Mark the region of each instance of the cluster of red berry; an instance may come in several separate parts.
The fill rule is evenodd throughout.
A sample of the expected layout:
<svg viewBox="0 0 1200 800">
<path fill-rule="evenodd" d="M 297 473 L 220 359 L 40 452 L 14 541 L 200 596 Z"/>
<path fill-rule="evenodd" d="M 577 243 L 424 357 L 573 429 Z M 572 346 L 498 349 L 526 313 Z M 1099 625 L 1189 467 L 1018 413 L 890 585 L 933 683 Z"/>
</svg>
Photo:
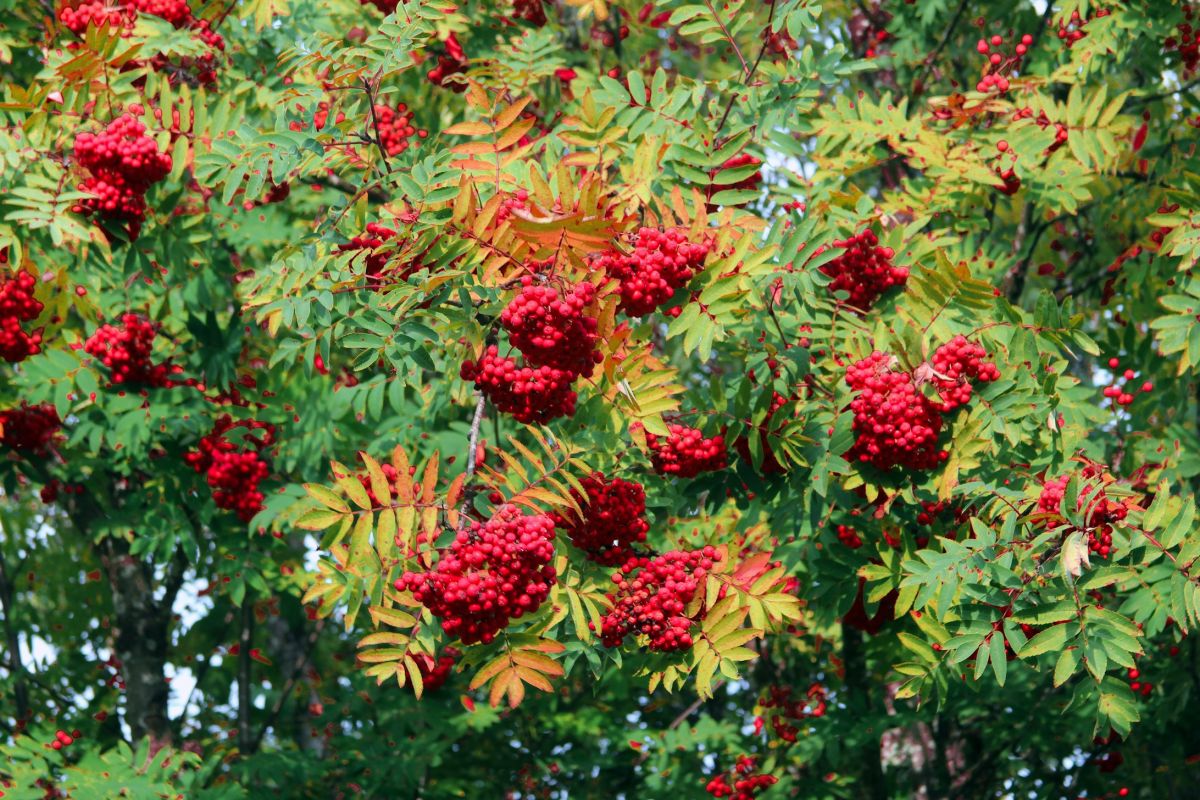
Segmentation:
<svg viewBox="0 0 1200 800">
<path fill-rule="evenodd" d="M 769 716 L 775 734 L 785 742 L 793 743 L 797 741 L 799 730 L 793 722 L 824 716 L 827 710 L 827 689 L 822 684 L 814 682 L 809 687 L 805 695 L 798 698 L 794 697 L 792 686 L 770 685 L 768 696 L 762 699 L 759 704 L 763 709 L 773 711 Z"/>
<path fill-rule="evenodd" d="M 930 363 L 933 382 L 941 398 L 940 411 L 949 412 L 969 402 L 973 393 L 973 382 L 993 382 L 999 379 L 999 371 L 995 364 L 984 360 L 989 356 L 984 348 L 959 335 L 935 350 Z"/>
<path fill-rule="evenodd" d="M 894 266 L 891 260 L 895 255 L 891 247 L 879 247 L 877 235 L 869 229 L 859 234 L 833 243 L 833 247 L 844 250 L 837 257 L 820 267 L 820 271 L 833 279 L 829 285 L 830 292 L 846 292 L 849 296 L 847 303 L 854 308 L 864 312 L 870 309 L 876 300 L 890 288 L 905 285 L 909 275 L 908 268 Z"/>
<path fill-rule="evenodd" d="M 179 74 L 183 71 L 190 72 L 198 83 L 211 86 L 216 83 L 217 59 L 225 47 L 224 38 L 213 29 L 209 20 L 194 17 L 187 0 L 113 0 L 85 0 L 81 3 L 68 0 L 59 8 L 58 18 L 67 29 L 82 37 L 89 27 L 108 27 L 120 30 L 123 37 L 132 36 L 139 13 L 160 17 L 179 30 L 190 30 L 208 49 L 198 56 L 189 56 L 173 61 L 161 54 L 151 59 L 150 63 L 157 71 L 172 67 L 167 78 L 173 83 L 177 82 Z"/>
<path fill-rule="evenodd" d="M 603 358 L 597 348 L 597 320 L 584 312 L 596 299 L 596 289 L 589 281 L 576 284 L 560 296 L 559 291 L 550 285 L 534 284 L 532 276 L 525 276 L 519 293 L 501 313 L 500 322 L 508 332 L 510 341 L 532 365 L 551 367 L 573 373 L 581 377 L 588 377 Z"/>
<path fill-rule="evenodd" d="M 47 743 L 47 746 L 55 750 L 60 750 L 72 744 L 83 736 L 80 730 L 75 730 L 69 734 L 61 729 L 56 731 L 54 739 Z"/>
<path fill-rule="evenodd" d="M 45 451 L 60 428 L 62 423 L 54 406 L 49 404 L 42 404 L 33 406 L 23 403 L 18 407 L 0 411 L 0 445 L 19 451 L 30 453 L 40 453 Z"/>
<path fill-rule="evenodd" d="M 1113 408 L 1131 405 L 1135 398 L 1135 392 L 1149 393 L 1153 391 L 1155 385 L 1150 381 L 1142 381 L 1140 388 L 1133 385 L 1136 380 L 1136 372 L 1131 369 L 1127 369 L 1122 372 L 1117 372 L 1121 363 L 1117 357 L 1109 358 L 1108 367 L 1114 371 L 1112 384 L 1103 389 L 1103 396 L 1111 400 Z M 1124 386 L 1118 385 L 1118 381 L 1122 379 L 1126 382 Z"/>
<path fill-rule="evenodd" d="M 847 384 L 857 393 L 849 406 L 854 416 L 853 429 L 857 438 L 847 457 L 885 470 L 897 466 L 914 470 L 934 468 L 948 457 L 948 453 L 937 446 L 944 415 L 967 402 L 973 391 L 970 381 L 994 381 L 1000 376 L 996 366 L 983 360 L 988 353 L 960 335 L 935 351 L 932 364 L 924 364 L 913 373 L 897 369 L 894 357 L 879 351 L 849 366 L 846 376 Z M 941 403 L 931 401 L 920 389 L 919 384 L 931 380 L 941 397 Z"/>
<path fill-rule="evenodd" d="M 863 546 L 864 542 L 857 530 L 853 527 L 843 524 L 836 525 L 836 534 L 839 542 L 850 549 L 857 549 Z"/>
<path fill-rule="evenodd" d="M 649 525 L 645 518 L 645 493 L 642 485 L 617 478 L 607 479 L 602 473 L 596 472 L 580 480 L 586 496 L 575 490 L 570 493 L 582 511 L 579 515 L 570 512 L 553 515 L 555 524 L 566 532 L 571 542 L 585 553 L 590 560 L 605 566 L 617 566 L 636 556 L 635 546 L 646 541 Z"/>
<path fill-rule="evenodd" d="M 216 419 L 213 430 L 199 441 L 196 451 L 186 454 L 183 459 L 198 473 L 205 474 L 217 507 L 235 512 L 241 521 L 248 522 L 262 510 L 265 497 L 258 485 L 269 475 L 269 466 L 261 453 L 273 444 L 275 431 L 271 424 L 254 420 L 235 420 L 227 414 Z M 230 433 L 238 428 L 244 428 L 240 443 L 233 441 Z"/>
<path fill-rule="evenodd" d="M 577 395 L 571 387 L 576 378 L 589 376 L 602 357 L 597 348 L 597 320 L 584 312 L 595 299 L 595 286 L 586 282 L 574 285 L 563 295 L 549 285 L 535 284 L 533 276 L 522 277 L 522 289 L 501 314 L 501 323 L 509 333 L 511 343 L 522 353 L 524 364 L 511 357 L 500 357 L 498 346 L 490 345 L 478 361 L 466 360 L 460 368 L 461 378 L 471 381 L 500 410 L 525 423 L 543 423 L 557 417 L 574 415 Z"/>
<path fill-rule="evenodd" d="M 106 218 L 127 223 L 130 236 L 136 237 L 146 213 L 145 195 L 152 185 L 166 177 L 172 166 L 171 156 L 159 151 L 156 142 L 145 134 L 145 126 L 132 114 L 126 113 L 116 118 L 101 133 L 82 132 L 75 140 L 74 153 L 80 164 L 91 173 L 78 188 L 94 196 L 80 202 L 72 209 L 77 213 L 86 214 L 97 213 Z"/>
<path fill-rule="evenodd" d="M 682 478 L 691 478 L 703 472 L 718 471 L 725 468 L 728 462 L 724 438 L 721 434 L 706 438 L 701 430 L 670 422 L 668 426 L 669 434 L 664 440 L 648 431 L 645 434 L 647 445 L 651 452 L 651 461 L 656 472 L 661 475 Z"/>
<path fill-rule="evenodd" d="M 1137 667 L 1132 667 L 1127 669 L 1127 676 L 1131 690 L 1142 695 L 1143 697 L 1148 696 L 1153 693 L 1154 685 L 1152 682 L 1147 681 L 1142 677 L 1141 672 Z"/>
<path fill-rule="evenodd" d="M 181 368 L 168 362 L 156 363 L 152 361 L 153 344 L 158 332 L 158 325 L 136 314 L 126 313 L 120 319 L 120 325 L 104 324 L 85 341 L 84 349 L 88 354 L 96 358 L 109 370 L 111 384 L 123 386 L 168 387 L 175 385 L 171 375 L 180 373 Z"/>
<path fill-rule="evenodd" d="M 459 638 L 464 644 L 489 643 L 511 620 L 533 612 L 545 601 L 557 579 L 553 564 L 554 521 L 547 515 L 524 516 L 516 505 L 502 505 L 487 522 L 473 521 L 468 529 L 459 532 L 448 551 L 443 552 L 434 568 L 426 572 L 407 572 L 394 583 L 397 591 L 411 591 L 415 599 L 441 620 L 445 634 Z"/>
<path fill-rule="evenodd" d="M 444 51 L 436 56 L 437 65 L 426 72 L 427 79 L 436 86 L 446 88 L 457 93 L 465 91 L 467 86 L 465 82 L 447 80 L 452 76 L 466 72 L 468 64 L 464 49 L 457 39 L 454 33 L 449 33 L 444 41 Z"/>
<path fill-rule="evenodd" d="M 1110 499 L 1103 488 L 1091 483 L 1085 483 L 1080 490 L 1075 509 L 1083 512 L 1083 529 L 1087 534 L 1089 551 L 1107 559 L 1111 551 L 1113 526 L 1126 518 L 1128 510 L 1125 504 Z M 1071 475 L 1067 474 L 1044 481 L 1037 503 L 1039 513 L 1050 515 L 1045 522 L 1047 529 L 1054 530 L 1069 524 L 1059 513 Z M 1080 473 L 1084 481 L 1098 477 L 1100 473 L 1097 467 L 1087 466 Z M 1071 527 L 1064 533 L 1069 533 L 1076 528 Z"/>
<path fill-rule="evenodd" d="M 462 379 L 472 382 L 501 412 L 510 414 L 519 421 L 528 424 L 543 424 L 554 418 L 574 415 L 577 396 L 571 385 L 576 377 L 575 373 L 546 366 L 521 366 L 514 358 L 501 357 L 497 346 L 491 344 L 478 361 L 468 360 L 461 365 L 460 372 Z"/>
<path fill-rule="evenodd" d="M 734 769 L 726 773 L 719 774 L 706 783 L 706 791 L 713 797 L 734 800 L 751 800 L 778 781 L 774 775 L 756 773 L 757 765 L 755 758 L 743 755 L 737 758 Z"/>
<path fill-rule="evenodd" d="M 1012 55 L 1005 55 L 990 48 L 1003 46 L 1004 38 L 997 34 L 985 39 L 980 39 L 977 44 L 977 52 L 988 57 L 985 73 L 976 86 L 977 91 L 984 93 L 995 90 L 998 94 L 1008 91 L 1010 84 L 1008 78 L 1018 66 L 1033 42 L 1033 37 L 1028 34 L 1023 35 L 1015 47 Z"/>
<path fill-rule="evenodd" d="M 716 552 L 710 545 L 695 551 L 669 551 L 653 558 L 637 557 L 629 560 L 611 576 L 617 590 L 610 594 L 611 609 L 602 619 L 601 639 L 607 647 L 619 647 L 628 635 L 646 636 L 648 649 L 658 652 L 672 652 L 691 648 L 693 640 L 689 630 L 701 615 L 687 615 L 687 607 L 703 588 L 708 571 L 712 569 Z"/>
<path fill-rule="evenodd" d="M 949 456 L 937 446 L 943 420 L 936 407 L 918 388 L 910 373 L 894 368 L 894 357 L 876 350 L 869 356 L 851 365 L 846 374 L 847 383 L 857 394 L 849 406 L 854 416 L 853 428 L 857 438 L 847 457 L 885 470 L 898 466 L 914 470 L 934 468 Z"/>
<path fill-rule="evenodd" d="M 412 116 L 405 103 L 399 103 L 395 108 L 382 104 L 375 104 L 373 108 L 374 125 L 382 147 L 389 156 L 395 156 L 406 151 L 409 147 L 417 144 L 428 136 L 428 130 L 415 128 L 412 123 Z M 411 141 L 415 135 L 418 141 Z"/>
<path fill-rule="evenodd" d="M 44 305 L 33 296 L 37 280 L 32 273 L 22 270 L 0 283 L 0 358 L 10 363 L 16 363 L 40 352 L 41 330 L 27 332 L 23 327 L 23 323 L 32 322 L 41 314 Z M 0 254 L 0 266 L 8 262 L 5 254 Z"/>
<path fill-rule="evenodd" d="M 441 688 L 447 681 L 452 672 L 460 652 L 455 648 L 450 647 L 445 649 L 440 657 L 436 657 L 426 654 L 413 654 L 413 660 L 416 664 L 421 680 L 423 693 L 433 692 Z"/>
<path fill-rule="evenodd" d="M 647 315 L 670 299 L 676 290 L 686 285 L 701 267 L 711 248 L 709 241 L 696 243 L 689 241 L 686 228 L 677 227 L 662 231 L 654 228 L 642 227 L 635 237 L 632 252 L 627 254 L 615 249 L 603 253 L 595 259 L 595 265 L 619 282 L 620 310 L 629 316 L 638 317 Z"/>
<path fill-rule="evenodd" d="M 1059 20 L 1057 31 L 1057 37 L 1069 48 L 1088 34 L 1082 29 L 1093 19 L 1109 16 L 1111 11 L 1107 9 L 1098 9 L 1095 14 L 1088 17 L 1081 17 L 1079 11 L 1073 11 L 1070 16 Z"/>
<path fill-rule="evenodd" d="M 1196 12 L 1194 5 L 1189 4 L 1184 6 L 1183 10 L 1185 21 L 1177 25 L 1178 35 L 1169 37 L 1164 41 L 1164 47 L 1169 50 L 1176 49 L 1182 62 L 1184 73 L 1193 73 L 1200 64 L 1200 27 L 1191 24 Z"/>
</svg>

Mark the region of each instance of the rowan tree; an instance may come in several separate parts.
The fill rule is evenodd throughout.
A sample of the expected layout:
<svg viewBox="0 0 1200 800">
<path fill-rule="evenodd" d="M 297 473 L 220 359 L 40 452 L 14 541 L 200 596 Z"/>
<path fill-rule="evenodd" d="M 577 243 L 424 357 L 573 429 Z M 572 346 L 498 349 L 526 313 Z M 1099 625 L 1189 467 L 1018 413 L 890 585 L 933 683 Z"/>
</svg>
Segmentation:
<svg viewBox="0 0 1200 800">
<path fill-rule="evenodd" d="M 1200 94 L 1200 5 L 1186 0 L 848 1 L 369 0 L 0 0 L 0 617 L 0 796 L 7 798 L 244 797 L 766 798 L 1190 798 L 1198 773 L 1200 543 L 1194 492 L 1200 484 Z"/>
</svg>

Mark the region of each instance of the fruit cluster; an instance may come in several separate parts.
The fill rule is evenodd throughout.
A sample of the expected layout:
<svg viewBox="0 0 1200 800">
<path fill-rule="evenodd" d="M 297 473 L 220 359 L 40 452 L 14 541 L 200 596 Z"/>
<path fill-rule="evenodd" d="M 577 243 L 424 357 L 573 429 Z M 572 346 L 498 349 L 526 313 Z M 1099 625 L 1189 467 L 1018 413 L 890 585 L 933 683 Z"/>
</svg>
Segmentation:
<svg viewBox="0 0 1200 800">
<path fill-rule="evenodd" d="M 1155 385 L 1150 381 L 1143 381 L 1139 387 L 1133 386 L 1137 379 L 1136 372 L 1131 369 L 1127 369 L 1122 372 L 1117 372 L 1121 363 L 1117 357 L 1109 358 L 1108 367 L 1114 371 L 1112 383 L 1103 390 L 1103 396 L 1111 400 L 1113 407 L 1130 405 L 1134 402 L 1136 392 L 1149 393 L 1153 391 Z M 1117 384 L 1122 378 L 1125 382 L 1123 386 Z"/>
<path fill-rule="evenodd" d="M 438 55 L 436 66 L 427 71 L 426 75 L 428 80 L 435 85 L 459 93 L 465 91 L 467 87 L 466 82 L 446 80 L 454 75 L 464 73 L 468 65 L 468 61 L 463 50 L 454 33 L 449 33 L 444 43 L 444 52 Z"/>
<path fill-rule="evenodd" d="M 1113 526 L 1126 518 L 1128 510 L 1125 504 L 1109 498 L 1103 487 L 1086 482 L 1080 489 L 1075 510 L 1083 512 L 1082 530 L 1086 533 L 1089 551 L 1104 559 L 1111 553 Z M 1061 515 L 1060 508 L 1072 475 L 1066 474 L 1043 482 L 1036 509 L 1041 513 L 1054 516 L 1048 517 L 1045 523 L 1047 529 L 1054 530 L 1070 524 Z M 1101 475 L 1098 467 L 1086 466 L 1080 473 L 1082 480 L 1090 480 Z M 1069 533 L 1076 528 L 1071 527 L 1063 533 Z"/>
<path fill-rule="evenodd" d="M 197 472 L 205 475 L 217 507 L 235 512 L 241 522 L 248 522 L 263 509 L 264 495 L 258 485 L 269 475 L 269 466 L 261 453 L 273 444 L 275 431 L 271 424 L 254 420 L 235 420 L 227 414 L 216 419 L 213 430 L 199 441 L 196 451 L 186 454 L 183 459 Z M 233 441 L 232 432 L 239 428 L 245 429 L 240 442 Z"/>
<path fill-rule="evenodd" d="M 854 416 L 853 429 L 857 438 L 846 457 L 885 470 L 898 466 L 912 470 L 933 469 L 948 457 L 948 453 L 937 446 L 944 415 L 966 403 L 973 393 L 972 381 L 994 381 L 1000 376 L 996 365 L 982 360 L 988 356 L 982 348 L 959 336 L 936 350 L 931 363 L 922 365 L 913 373 L 898 369 L 894 356 L 878 351 L 851 365 L 846 374 L 847 384 L 857 393 L 849 407 Z M 941 402 L 931 401 L 920 389 L 920 383 L 931 382 L 940 394 Z"/>
<path fill-rule="evenodd" d="M 523 288 L 502 312 L 500 319 L 502 326 L 508 331 L 511 344 L 519 350 L 530 364 L 541 367 L 551 367 L 587 378 L 603 357 L 597 349 L 597 320 L 584 312 L 595 300 L 596 290 L 591 283 L 585 282 L 575 285 L 561 296 L 556 289 L 548 285 L 535 285 L 530 275 L 522 278 Z"/>
<path fill-rule="evenodd" d="M 703 588 L 706 577 L 714 562 L 716 551 L 710 545 L 695 551 L 669 551 L 653 558 L 639 557 L 629 560 L 612 577 L 616 590 L 608 596 L 613 607 L 602 619 L 601 639 L 607 647 L 619 647 L 629 635 L 644 636 L 651 651 L 672 652 L 691 648 L 693 641 L 690 630 L 700 617 L 699 611 L 688 615 L 688 607 Z"/>
<path fill-rule="evenodd" d="M 759 704 L 763 709 L 772 711 L 770 718 L 775 734 L 785 742 L 792 743 L 797 741 L 799 730 L 793 722 L 824 716 L 827 710 L 827 690 L 822 684 L 813 682 L 809 687 L 805 695 L 799 698 L 794 697 L 792 686 L 770 685 L 768 696 L 762 699 Z"/>
<path fill-rule="evenodd" d="M 459 532 L 448 551 L 443 552 L 434 568 L 426 572 L 406 572 L 394 583 L 397 591 L 411 591 L 415 599 L 441 620 L 445 633 L 458 638 L 465 644 L 488 643 L 513 620 L 534 611 L 545 601 L 556 580 L 553 558 L 554 521 L 547 515 L 525 516 L 516 505 L 502 505 L 487 522 L 473 521 L 468 528 Z"/>
<path fill-rule="evenodd" d="M 778 778 L 769 774 L 756 774 L 757 764 L 753 757 L 743 755 L 737 758 L 734 769 L 717 775 L 706 784 L 706 790 L 712 797 L 733 800 L 751 800 L 777 782 Z"/>
<path fill-rule="evenodd" d="M 55 750 L 60 750 L 71 745 L 78 739 L 82 737 L 81 731 L 75 730 L 69 734 L 65 731 L 60 729 L 56 731 L 55 738 L 48 743 L 49 747 Z"/>
<path fill-rule="evenodd" d="M 849 296 L 847 303 L 854 308 L 864 312 L 870 309 L 878 298 L 890 288 L 905 285 L 909 275 L 908 268 L 893 266 L 891 259 L 895 256 L 892 248 L 878 246 L 878 236 L 869 229 L 847 239 L 835 241 L 832 246 L 844 250 L 837 257 L 820 267 L 821 272 L 833 279 L 829 285 L 830 292 L 846 292 Z"/>
<path fill-rule="evenodd" d="M 414 127 L 412 123 L 412 116 L 405 103 L 399 103 L 395 108 L 382 104 L 374 104 L 373 109 L 373 121 L 381 145 L 388 156 L 395 156 L 406 151 L 410 146 L 414 146 L 428 136 L 428 131 Z M 412 141 L 413 137 L 417 138 L 416 142 Z"/>
<path fill-rule="evenodd" d="M 580 480 L 586 496 L 575 490 L 570 493 L 582 511 L 579 515 L 569 512 L 553 515 L 556 526 L 564 530 L 573 544 L 584 552 L 590 560 L 605 566 L 617 566 L 636 556 L 635 546 L 646 541 L 649 525 L 645 518 L 645 493 L 642 485 L 617 478 L 608 479 L 601 473 L 597 472 Z"/>
<path fill-rule="evenodd" d="M 30 453 L 39 453 L 45 451 L 60 428 L 62 424 L 54 405 L 42 404 L 33 406 L 23 403 L 18 407 L 0 411 L 0 445 L 19 451 Z"/>
<path fill-rule="evenodd" d="M 0 358 L 10 363 L 16 363 L 40 352 L 41 338 L 40 330 L 28 332 L 23 328 L 23 323 L 32 322 L 41 314 L 44 305 L 33 296 L 37 280 L 32 273 L 22 270 L 0 283 Z M 0 255 L 0 264 L 6 264 L 6 258 Z"/>
<path fill-rule="evenodd" d="M 1078 10 L 1072 12 L 1070 16 L 1062 18 L 1058 23 L 1057 38 L 1068 48 L 1087 35 L 1084 28 L 1092 19 L 1106 17 L 1112 12 L 1108 9 L 1099 9 L 1095 14 L 1088 17 L 1081 17 Z"/>
<path fill-rule="evenodd" d="M 468 360 L 461 365 L 460 375 L 464 380 L 471 381 L 501 412 L 513 415 L 518 421 L 528 424 L 543 424 L 554 418 L 574 415 L 577 396 L 571 385 L 576 377 L 575 373 L 546 366 L 519 365 L 515 359 L 500 356 L 498 346 L 490 345 L 478 361 Z"/>
<path fill-rule="evenodd" d="M 79 189 L 92 195 L 75 206 L 76 213 L 87 214 L 97 213 L 102 217 L 126 223 L 131 237 L 136 237 L 146 213 L 145 195 L 153 184 L 163 179 L 171 171 L 171 156 L 159 151 L 156 142 L 145 134 L 146 128 L 134 115 L 126 113 L 116 118 L 101 133 L 82 132 L 76 139 L 74 149 L 76 160 L 91 173 L 80 185 Z"/>
<path fill-rule="evenodd" d="M 86 0 L 77 4 L 69 0 L 58 9 L 58 20 L 69 30 L 82 38 L 90 26 L 98 28 L 108 27 L 119 30 L 122 37 L 133 35 L 139 13 L 160 17 L 179 30 L 190 30 L 208 49 L 200 55 L 187 57 L 174 61 L 161 54 L 152 58 L 149 63 L 156 70 L 169 70 L 168 77 L 172 83 L 176 82 L 181 71 L 190 72 L 196 82 L 206 85 L 215 85 L 218 54 L 226 48 L 223 37 L 212 28 L 210 21 L 193 16 L 187 0 L 126 0 L 114 3 L 108 0 Z"/>
<path fill-rule="evenodd" d="M 977 91 L 984 93 L 995 90 L 998 94 L 1008 91 L 1010 83 L 1007 77 L 1017 68 L 1033 43 L 1033 37 L 1029 34 L 1023 35 L 1015 47 L 1012 55 L 1006 55 L 998 51 L 993 51 L 992 48 L 998 48 L 1004 44 L 1004 38 L 997 34 L 988 38 L 979 40 L 976 48 L 978 52 L 988 58 L 985 73 L 976 86 Z"/>
<path fill-rule="evenodd" d="M 869 356 L 851 365 L 846 374 L 847 383 L 857 394 L 849 406 L 854 416 L 853 428 L 858 438 L 846 457 L 886 470 L 898 466 L 913 470 L 932 469 L 948 457 L 948 453 L 937 446 L 943 420 L 936 407 L 918 388 L 911 374 L 895 368 L 894 357 L 876 350 Z"/>
<path fill-rule="evenodd" d="M 727 467 L 727 453 L 723 435 L 706 438 L 701 430 L 670 422 L 668 426 L 669 434 L 664 440 L 648 431 L 645 434 L 647 445 L 651 452 L 651 461 L 656 472 L 661 475 L 682 478 L 691 478 L 703 472 L 718 471 Z"/>
<path fill-rule="evenodd" d="M 696 243 L 689 241 L 686 228 L 677 227 L 662 231 L 644 226 L 637 234 L 631 252 L 627 254 L 615 249 L 603 253 L 595 259 L 595 265 L 619 282 L 620 310 L 629 316 L 638 317 L 647 315 L 670 299 L 676 290 L 686 285 L 701 267 L 711 248 L 709 241 Z"/>
<path fill-rule="evenodd" d="M 122 386 L 167 387 L 174 385 L 171 375 L 179 372 L 180 368 L 167 362 L 157 363 L 152 362 L 153 344 L 158 332 L 158 325 L 136 314 L 126 313 L 120 317 L 120 325 L 104 324 L 85 341 L 84 349 L 88 354 L 96 358 L 109 370 L 111 384 Z"/>
<path fill-rule="evenodd" d="M 973 381 L 984 382 L 993 382 L 999 379 L 999 371 L 995 364 L 984 360 L 989 356 L 984 348 L 958 335 L 935 351 L 930 362 L 934 383 L 941 398 L 940 410 L 944 412 L 951 411 L 969 402 L 973 392 Z"/>
<path fill-rule="evenodd" d="M 1192 5 L 1185 5 L 1183 9 L 1185 21 L 1177 25 L 1178 35 L 1169 37 L 1164 42 L 1164 47 L 1169 50 L 1174 49 L 1178 51 L 1183 67 L 1184 73 L 1192 74 L 1200 63 L 1200 26 L 1193 25 L 1192 21 L 1196 11 Z"/>
</svg>

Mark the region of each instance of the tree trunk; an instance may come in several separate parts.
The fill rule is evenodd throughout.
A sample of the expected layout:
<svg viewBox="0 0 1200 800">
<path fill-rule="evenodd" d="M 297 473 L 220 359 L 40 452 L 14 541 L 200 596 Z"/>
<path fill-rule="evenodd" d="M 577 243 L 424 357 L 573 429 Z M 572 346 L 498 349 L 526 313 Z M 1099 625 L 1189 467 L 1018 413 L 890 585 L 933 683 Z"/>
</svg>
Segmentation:
<svg viewBox="0 0 1200 800">
<path fill-rule="evenodd" d="M 871 688 L 866 670 L 866 660 L 863 648 L 863 636 L 859 630 L 843 625 L 843 662 L 845 673 L 845 684 L 852 709 L 857 709 L 858 716 L 877 724 L 878 717 L 876 703 L 871 693 Z M 868 727 L 864 731 L 866 741 L 861 749 L 862 770 L 860 776 L 862 783 L 862 797 L 872 800 L 885 800 L 888 796 L 881 758 L 881 729 Z"/>
<path fill-rule="evenodd" d="M 126 687 L 124 717 L 134 741 L 149 735 L 155 747 L 171 743 L 173 737 L 168 711 L 169 690 L 165 672 L 173 603 L 182 579 L 183 567 L 182 557 L 178 554 L 172 562 L 162 599 L 156 601 L 152 567 L 130 554 L 128 543 L 120 539 L 108 538 L 99 546 L 111 589 L 114 614 L 114 646 Z"/>
</svg>

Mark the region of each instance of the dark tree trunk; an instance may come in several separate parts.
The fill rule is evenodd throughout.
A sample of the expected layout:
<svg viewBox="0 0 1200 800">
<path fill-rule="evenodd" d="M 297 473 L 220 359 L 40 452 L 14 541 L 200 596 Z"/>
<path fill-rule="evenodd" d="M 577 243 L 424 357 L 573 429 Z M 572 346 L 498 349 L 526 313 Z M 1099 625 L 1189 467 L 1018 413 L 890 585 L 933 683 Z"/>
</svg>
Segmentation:
<svg viewBox="0 0 1200 800">
<path fill-rule="evenodd" d="M 7 570 L 7 566 L 2 552 L 0 552 L 0 611 L 3 615 L 4 634 L 8 654 L 6 666 L 12 675 L 14 697 L 17 720 L 22 722 L 28 719 L 30 707 L 28 689 L 24 668 L 21 660 L 19 636 L 13 619 L 14 609 L 15 591 Z"/>
<path fill-rule="evenodd" d="M 134 740 L 149 736 L 155 746 L 171 743 L 173 737 L 168 711 L 169 690 L 165 674 L 173 603 L 182 580 L 184 563 L 180 553 L 170 564 L 162 598 L 157 600 L 152 566 L 130 554 L 128 544 L 123 540 L 109 537 L 100 544 L 102 559 L 111 588 L 114 616 L 114 647 L 126 686 L 124 716 Z"/>
<path fill-rule="evenodd" d="M 870 725 L 863 730 L 866 740 L 861 749 L 861 765 L 862 797 L 872 800 L 885 800 L 888 796 L 881 758 L 881 744 L 882 732 L 876 725 L 878 704 L 872 694 L 868 674 L 862 632 L 843 624 L 843 661 L 848 699 L 860 717 L 870 721 Z"/>
</svg>

